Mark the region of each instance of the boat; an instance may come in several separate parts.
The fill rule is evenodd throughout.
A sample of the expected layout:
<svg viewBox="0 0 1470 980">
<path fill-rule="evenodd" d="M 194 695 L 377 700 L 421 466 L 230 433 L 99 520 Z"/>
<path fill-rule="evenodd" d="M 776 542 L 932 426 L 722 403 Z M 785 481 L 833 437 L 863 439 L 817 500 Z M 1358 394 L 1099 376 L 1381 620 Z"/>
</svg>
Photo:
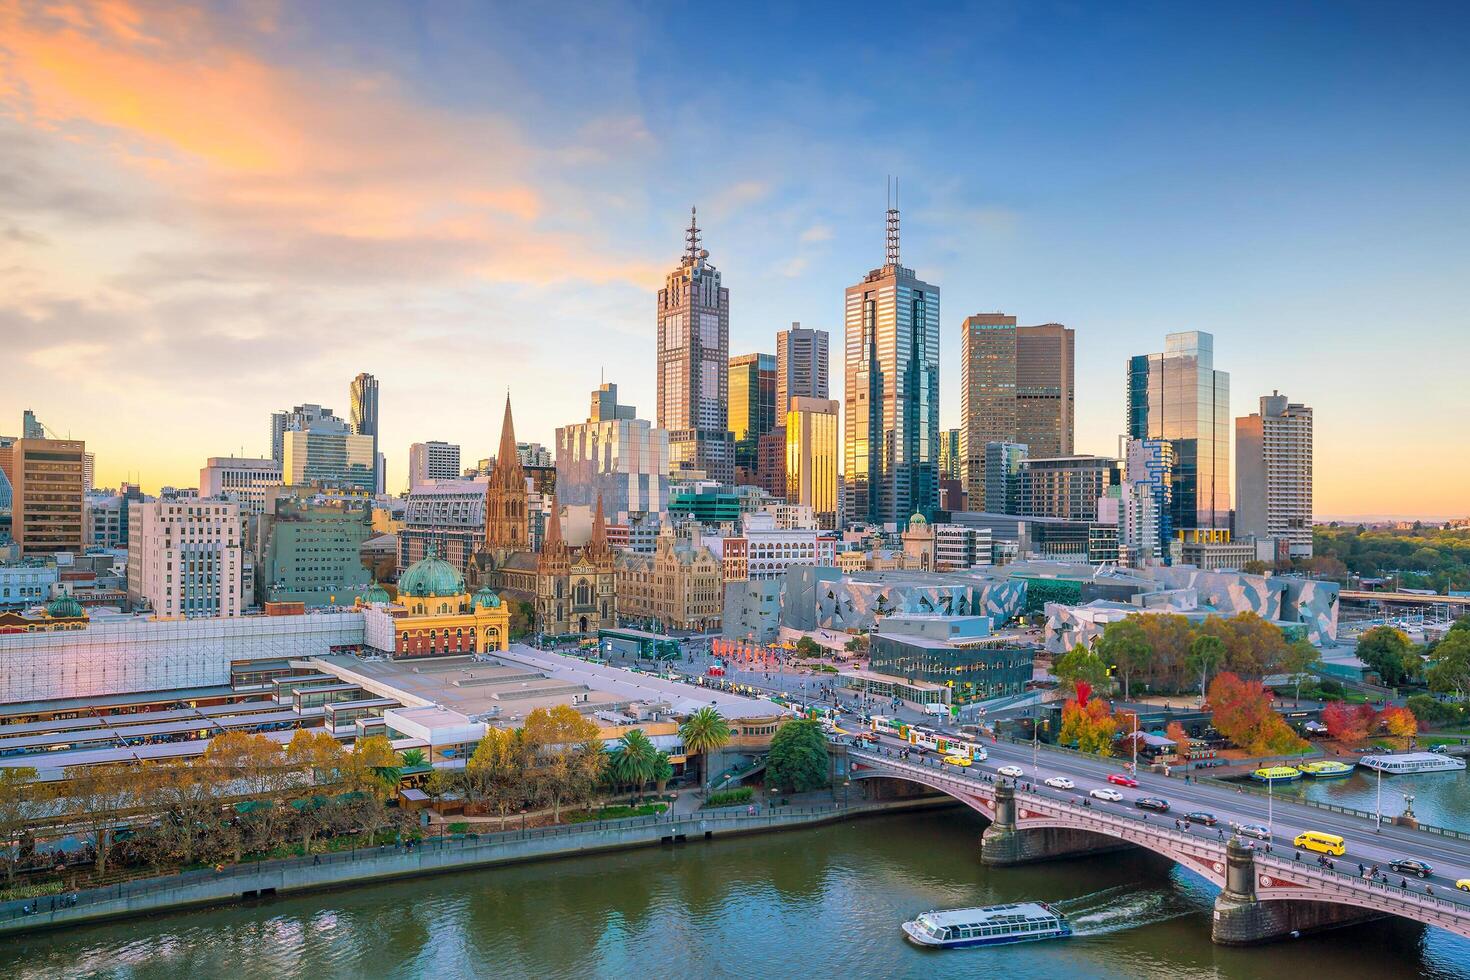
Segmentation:
<svg viewBox="0 0 1470 980">
<path fill-rule="evenodd" d="M 945 948 L 997 945 L 1069 937 L 1073 931 L 1064 914 L 1042 902 L 1027 902 L 941 911 L 928 911 L 905 923 L 902 927 L 909 940 L 919 946 Z"/>
<path fill-rule="evenodd" d="M 1326 760 L 1303 763 L 1298 767 L 1303 775 L 1310 778 L 1319 779 L 1337 778 L 1349 776 L 1353 772 L 1355 767 L 1337 761 Z"/>
<path fill-rule="evenodd" d="M 1274 784 L 1278 783 L 1293 782 L 1299 780 L 1303 774 L 1302 770 L 1291 766 L 1273 766 L 1256 769 L 1252 774 L 1251 778 L 1257 781 Z"/>
<path fill-rule="evenodd" d="M 1466 762 L 1463 758 L 1428 752 L 1370 755 L 1362 756 L 1358 764 L 1363 767 L 1381 772 L 1386 775 L 1460 771 L 1466 770 Z"/>
</svg>

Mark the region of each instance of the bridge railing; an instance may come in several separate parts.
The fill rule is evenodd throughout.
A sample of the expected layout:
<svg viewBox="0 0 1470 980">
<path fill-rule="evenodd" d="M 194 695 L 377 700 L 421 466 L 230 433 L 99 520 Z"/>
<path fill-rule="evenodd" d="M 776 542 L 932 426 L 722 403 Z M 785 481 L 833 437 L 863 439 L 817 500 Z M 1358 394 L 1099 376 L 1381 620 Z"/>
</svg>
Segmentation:
<svg viewBox="0 0 1470 980">
<path fill-rule="evenodd" d="M 1275 794 L 1275 798 L 1284 802 L 1295 803 L 1327 811 L 1356 817 L 1372 821 L 1377 819 L 1378 815 L 1372 812 L 1339 805 L 1279 794 Z M 1256 796 L 1265 797 L 1270 791 L 1248 783 L 1229 782 L 1213 777 L 1197 777 L 1203 783 L 1210 783 L 1220 787 L 1243 791 Z M 1416 829 L 1460 840 L 1470 841 L 1470 833 L 1423 823 L 1418 823 Z M 1391 823 L 1391 818 L 1384 816 L 1384 823 Z"/>
<path fill-rule="evenodd" d="M 1408 904 L 1422 909 L 1444 912 L 1459 920 L 1463 920 L 1470 929 L 1470 908 L 1461 902 L 1413 890 L 1413 886 L 1401 886 L 1379 880 L 1374 880 L 1350 873 L 1311 867 L 1277 857 L 1264 855 L 1258 851 L 1254 857 L 1258 868 L 1275 871 L 1284 877 L 1305 878 L 1316 883 L 1322 890 L 1340 895 L 1351 894 L 1373 894 L 1382 896 L 1387 904 Z"/>
</svg>

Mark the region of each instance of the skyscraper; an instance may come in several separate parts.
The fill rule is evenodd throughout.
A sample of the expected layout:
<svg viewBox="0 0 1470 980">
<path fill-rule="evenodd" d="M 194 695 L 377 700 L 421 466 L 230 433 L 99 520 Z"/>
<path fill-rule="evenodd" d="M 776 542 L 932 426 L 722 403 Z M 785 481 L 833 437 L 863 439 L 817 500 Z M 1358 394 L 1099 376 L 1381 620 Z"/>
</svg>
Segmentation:
<svg viewBox="0 0 1470 980">
<path fill-rule="evenodd" d="M 1175 467 L 1174 444 L 1166 439 L 1133 439 L 1127 441 L 1124 465 L 1124 480 L 1126 487 L 1144 488 L 1153 500 L 1153 513 L 1152 524 L 1158 536 L 1151 549 L 1139 544 L 1138 555 L 1145 559 L 1159 559 L 1167 563 L 1171 561 L 1170 543 L 1173 537 L 1173 503 Z"/>
<path fill-rule="evenodd" d="M 939 288 L 919 280 L 912 270 L 899 264 L 899 211 L 894 206 L 887 211 L 887 261 L 845 292 L 845 381 L 844 470 L 848 520 L 904 525 L 915 512 L 931 517 L 937 505 L 937 466 L 939 451 Z"/>
<path fill-rule="evenodd" d="M 700 469 L 711 479 L 729 484 L 734 477 L 734 451 L 727 418 L 728 380 L 729 292 L 721 284 L 720 272 L 708 261 L 709 252 L 700 247 L 699 232 L 692 209 L 690 226 L 686 233 L 686 250 L 679 266 L 666 277 L 666 285 L 657 294 L 658 333 L 657 424 L 669 433 L 671 469 Z"/>
<path fill-rule="evenodd" d="M 80 553 L 84 547 L 84 488 L 85 446 L 82 441 L 22 437 L 9 447 L 5 467 L 12 495 L 11 533 L 23 556 L 66 551 Z M 35 431 L 28 422 L 24 431 Z"/>
<path fill-rule="evenodd" d="M 375 472 L 371 436 L 354 434 L 341 419 L 330 418 L 314 421 L 302 428 L 292 429 L 283 433 L 282 482 L 292 485 L 313 485 L 325 488 L 351 489 L 375 494 Z"/>
<path fill-rule="evenodd" d="M 1206 332 L 1194 331 L 1167 334 L 1164 352 L 1131 357 L 1128 375 L 1127 430 L 1130 439 L 1166 439 L 1172 443 L 1174 459 L 1170 524 L 1175 532 L 1193 529 L 1229 529 L 1231 516 L 1229 374 L 1213 368 L 1213 336 Z"/>
<path fill-rule="evenodd" d="M 964 460 L 963 476 L 973 509 L 1000 513 L 1001 507 L 985 501 L 985 446 L 992 441 L 1025 444 L 1033 457 L 1058 457 L 1072 454 L 1075 413 L 1074 355 L 1075 331 L 1058 324 L 1016 326 L 1016 317 L 999 313 L 977 314 L 966 319 L 962 344 L 961 453 Z"/>
<path fill-rule="evenodd" d="M 416 490 L 437 480 L 455 480 L 460 477 L 461 447 L 440 440 L 411 444 L 409 451 L 409 490 Z"/>
<path fill-rule="evenodd" d="M 839 406 L 837 401 L 796 396 L 791 399 L 785 419 L 786 445 L 786 503 L 811 506 L 821 528 L 835 530 L 837 517 L 838 419 Z"/>
<path fill-rule="evenodd" d="M 1259 413 L 1235 419 L 1237 480 L 1235 532 L 1238 537 L 1274 538 L 1288 542 L 1290 558 L 1312 557 L 1313 493 L 1313 411 L 1307 406 L 1291 402 L 1274 390 L 1271 396 L 1261 396 Z"/>
<path fill-rule="evenodd" d="M 289 411 L 279 411 L 271 414 L 271 458 L 278 463 L 284 463 L 285 443 L 285 432 L 306 430 L 314 423 L 325 421 L 345 425 L 334 413 L 332 409 L 309 403 L 296 406 Z"/>
<path fill-rule="evenodd" d="M 359 373 L 350 385 L 350 418 L 352 430 L 355 434 L 372 436 L 376 494 L 384 492 L 385 469 L 379 448 L 379 390 L 377 378 L 367 373 Z"/>
<path fill-rule="evenodd" d="M 783 415 L 786 407 L 777 401 L 777 358 L 771 354 L 757 354 L 735 355 L 729 359 L 729 422 L 734 442 L 735 466 L 743 472 L 737 474 L 737 480 L 751 483 L 758 463 L 758 444 L 760 438 L 778 425 L 778 404 Z"/>
<path fill-rule="evenodd" d="M 777 332 L 776 377 L 776 402 L 778 414 L 783 415 L 789 409 L 791 397 L 827 399 L 829 387 L 829 336 L 826 330 L 802 328 L 799 322 L 793 322 L 791 329 Z"/>
<path fill-rule="evenodd" d="M 960 452 L 961 441 L 959 429 L 945 429 L 940 431 L 940 447 L 938 461 L 938 471 L 940 479 L 960 480 L 963 467 Z"/>
<path fill-rule="evenodd" d="M 586 421 L 556 428 L 555 454 L 557 502 L 564 505 L 592 507 L 600 498 L 612 520 L 620 524 L 628 523 L 632 514 L 662 512 L 668 504 L 668 433 L 636 417 L 635 407 L 618 403 L 617 384 L 605 383 L 592 393 L 590 416 Z"/>
<path fill-rule="evenodd" d="M 1028 447 L 1024 444 L 1002 441 L 992 441 L 985 444 L 980 455 L 984 462 L 984 482 L 981 486 L 981 506 L 972 505 L 972 509 L 997 514 L 1021 514 L 1020 477 L 1022 465 L 1028 457 Z"/>
</svg>

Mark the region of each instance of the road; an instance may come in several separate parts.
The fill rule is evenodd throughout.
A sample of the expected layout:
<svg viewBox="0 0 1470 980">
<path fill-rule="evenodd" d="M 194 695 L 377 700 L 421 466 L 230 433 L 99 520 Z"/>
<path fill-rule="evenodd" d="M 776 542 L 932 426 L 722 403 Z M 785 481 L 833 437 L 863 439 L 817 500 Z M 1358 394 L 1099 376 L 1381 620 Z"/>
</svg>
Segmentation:
<svg viewBox="0 0 1470 980">
<path fill-rule="evenodd" d="M 1124 800 L 1114 803 L 1091 799 L 1091 805 L 1104 812 L 1150 821 L 1165 821 L 1168 826 L 1191 810 L 1212 813 L 1219 821 L 1217 827 L 1191 826 L 1191 832 L 1206 837 L 1229 836 L 1229 822 L 1270 825 L 1273 854 L 1291 857 L 1295 836 L 1308 829 L 1342 835 L 1347 846 L 1345 855 L 1334 859 L 1338 870 L 1356 873 L 1358 864 L 1379 866 L 1395 885 L 1403 876 L 1387 870 L 1394 859 L 1406 858 L 1429 862 L 1435 873 L 1425 880 L 1407 876 L 1406 888 L 1422 893 L 1431 885 L 1435 896 L 1470 906 L 1470 892 L 1455 890 L 1456 880 L 1470 878 L 1470 842 L 1386 824 L 1375 833 L 1374 821 L 1287 801 L 1273 801 L 1218 785 L 1184 781 L 1183 776 L 1139 772 L 1137 789 L 1108 784 L 1107 775 L 1124 771 L 1124 760 L 1087 757 L 1039 746 L 1034 750 L 1027 744 L 987 742 L 988 761 L 965 768 L 947 765 L 932 751 L 923 757 L 925 763 L 975 779 L 1005 779 L 996 772 L 1001 765 L 1017 765 L 1027 774 L 1018 781 L 1030 785 L 1029 791 L 1064 802 L 1079 802 L 1092 790 L 1106 787 L 1121 792 Z M 1172 809 L 1165 815 L 1138 810 L 1133 802 L 1142 796 L 1166 799 Z M 1074 790 L 1058 790 L 1044 785 L 1044 779 L 1062 775 L 1076 782 Z M 896 752 L 908 743 L 883 736 L 879 747 Z M 1317 853 L 1301 850 L 1302 862 L 1315 862 Z M 1267 842 L 1260 839 L 1255 846 L 1264 848 Z M 844 728 L 859 724 L 853 719 Z"/>
</svg>

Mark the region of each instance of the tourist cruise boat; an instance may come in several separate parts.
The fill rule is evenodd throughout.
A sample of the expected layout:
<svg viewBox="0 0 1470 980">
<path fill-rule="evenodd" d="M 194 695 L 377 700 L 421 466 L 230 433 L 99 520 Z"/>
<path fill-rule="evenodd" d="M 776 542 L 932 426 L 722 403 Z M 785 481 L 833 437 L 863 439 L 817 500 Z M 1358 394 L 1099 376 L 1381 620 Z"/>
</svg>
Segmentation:
<svg viewBox="0 0 1470 980">
<path fill-rule="evenodd" d="M 1275 766 L 1260 768 L 1252 772 L 1252 779 L 1266 783 L 1293 782 L 1299 780 L 1302 776 L 1302 770 L 1289 766 Z"/>
<path fill-rule="evenodd" d="M 924 947 L 967 947 L 1005 944 L 1068 937 L 1073 932 L 1064 915 L 1045 903 L 1029 902 L 942 911 L 928 911 L 903 924 L 902 928 L 911 942 Z"/>
<path fill-rule="evenodd" d="M 1337 778 L 1349 776 L 1354 770 L 1354 766 L 1331 760 L 1305 762 L 1298 767 L 1303 775 L 1310 778 L 1319 779 Z"/>
<path fill-rule="evenodd" d="M 1466 761 L 1462 758 L 1434 753 L 1411 753 L 1362 756 L 1358 765 L 1390 775 L 1453 771 L 1461 771 L 1466 769 Z"/>
</svg>

